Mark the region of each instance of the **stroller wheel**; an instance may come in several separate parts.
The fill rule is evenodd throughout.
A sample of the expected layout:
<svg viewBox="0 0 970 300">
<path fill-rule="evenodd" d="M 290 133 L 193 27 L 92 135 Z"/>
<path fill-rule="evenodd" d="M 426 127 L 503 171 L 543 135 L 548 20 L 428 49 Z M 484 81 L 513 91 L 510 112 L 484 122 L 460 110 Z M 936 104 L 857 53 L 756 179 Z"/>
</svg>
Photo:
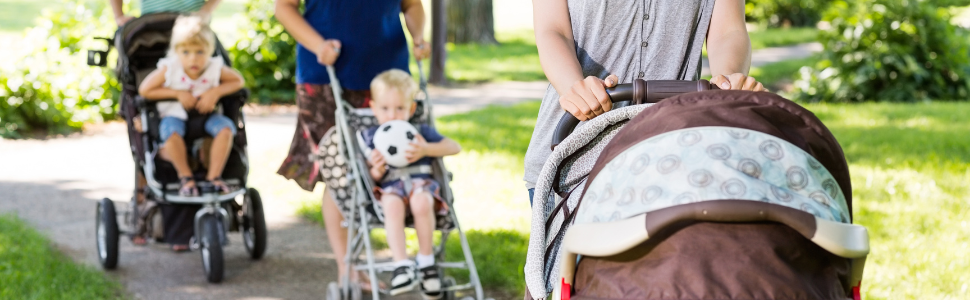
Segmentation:
<svg viewBox="0 0 970 300">
<path fill-rule="evenodd" d="M 220 283 L 223 278 L 224 269 L 223 265 L 224 261 L 223 256 L 222 245 L 220 239 L 220 221 L 213 215 L 206 215 L 201 219 L 202 233 L 202 237 L 200 240 L 200 250 L 203 265 L 207 278 L 210 283 Z"/>
<path fill-rule="evenodd" d="M 456 281 L 453 277 L 449 276 L 445 276 L 442 280 L 442 287 L 443 289 L 447 289 L 455 286 L 456 285 Z M 455 300 L 456 298 L 455 291 L 453 290 L 446 290 L 443 295 L 442 299 L 445 300 Z"/>
<path fill-rule="evenodd" d="M 120 232 L 118 228 L 114 203 L 109 198 L 103 198 L 97 206 L 96 221 L 96 235 L 99 260 L 104 269 L 116 269 L 118 258 L 118 244 Z"/>
<path fill-rule="evenodd" d="M 262 203 L 260 195 L 256 189 L 250 188 L 246 194 L 246 202 L 244 203 L 243 226 L 242 234 L 245 247 L 247 251 L 252 259 L 259 259 L 263 256 L 266 246 L 267 232 Z"/>
<path fill-rule="evenodd" d="M 328 300 L 343 300 L 343 299 L 339 285 L 335 282 L 330 282 L 327 287 L 327 291 L 326 298 Z"/>
</svg>

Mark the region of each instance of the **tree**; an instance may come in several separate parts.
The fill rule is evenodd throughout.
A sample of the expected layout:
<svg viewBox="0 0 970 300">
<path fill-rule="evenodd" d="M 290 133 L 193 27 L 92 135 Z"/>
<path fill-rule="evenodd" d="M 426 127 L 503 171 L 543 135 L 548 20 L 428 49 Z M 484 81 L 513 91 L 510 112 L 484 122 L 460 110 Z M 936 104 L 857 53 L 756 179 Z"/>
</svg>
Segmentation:
<svg viewBox="0 0 970 300">
<path fill-rule="evenodd" d="M 495 37 L 493 10 L 492 0 L 459 0 L 455 1 L 449 1 L 447 11 L 447 31 L 448 41 L 458 44 L 472 43 L 483 44 L 497 44 Z"/>
</svg>

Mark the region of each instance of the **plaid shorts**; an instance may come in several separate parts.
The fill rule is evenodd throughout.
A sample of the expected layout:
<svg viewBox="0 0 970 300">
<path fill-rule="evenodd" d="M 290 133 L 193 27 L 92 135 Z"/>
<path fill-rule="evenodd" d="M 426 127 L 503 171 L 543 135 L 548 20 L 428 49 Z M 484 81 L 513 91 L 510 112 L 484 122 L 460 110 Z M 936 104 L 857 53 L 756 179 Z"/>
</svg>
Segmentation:
<svg viewBox="0 0 970 300">
<path fill-rule="evenodd" d="M 438 182 L 432 179 L 416 178 L 411 178 L 412 188 L 410 195 L 405 195 L 405 183 L 401 180 L 396 180 L 384 185 L 385 187 L 376 189 L 375 194 L 378 200 L 384 194 L 390 194 L 398 196 L 403 200 L 405 207 L 409 208 L 409 202 L 411 197 L 416 193 L 426 191 L 430 192 L 432 196 L 435 200 L 434 209 L 437 215 L 446 215 L 448 211 L 448 206 L 440 195 L 440 186 Z"/>
</svg>

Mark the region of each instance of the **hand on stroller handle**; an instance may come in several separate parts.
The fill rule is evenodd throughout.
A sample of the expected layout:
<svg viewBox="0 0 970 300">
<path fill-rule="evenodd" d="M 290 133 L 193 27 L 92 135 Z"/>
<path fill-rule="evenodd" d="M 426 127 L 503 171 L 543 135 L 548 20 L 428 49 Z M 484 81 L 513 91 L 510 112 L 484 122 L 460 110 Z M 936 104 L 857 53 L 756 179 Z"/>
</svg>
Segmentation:
<svg viewBox="0 0 970 300">
<path fill-rule="evenodd" d="M 691 81 L 671 80 L 653 80 L 647 81 L 640 79 L 636 79 L 633 83 L 621 84 L 605 89 L 612 103 L 628 101 L 632 101 L 632 104 L 655 103 L 667 98 L 685 93 L 712 90 L 717 90 L 720 88 L 706 80 Z M 554 133 L 551 148 L 553 149 L 567 137 L 580 122 L 572 113 L 565 112 L 558 123 Z"/>
</svg>

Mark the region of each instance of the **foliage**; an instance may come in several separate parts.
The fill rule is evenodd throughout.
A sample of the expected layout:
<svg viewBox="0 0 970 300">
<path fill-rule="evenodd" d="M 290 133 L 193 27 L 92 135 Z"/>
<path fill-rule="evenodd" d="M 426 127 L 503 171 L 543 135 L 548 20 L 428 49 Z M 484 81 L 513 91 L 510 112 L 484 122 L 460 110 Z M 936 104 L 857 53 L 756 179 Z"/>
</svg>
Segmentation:
<svg viewBox="0 0 970 300">
<path fill-rule="evenodd" d="M 745 2 L 745 10 L 747 21 L 758 23 L 772 27 L 805 26 L 814 26 L 820 20 L 822 13 L 832 0 L 750 0 Z"/>
<path fill-rule="evenodd" d="M 261 103 L 281 102 L 290 103 L 294 102 L 296 59 L 296 40 L 286 32 L 284 26 L 274 17 L 274 0 L 252 0 L 245 4 L 246 21 L 240 25 L 241 30 L 239 40 L 228 50 L 233 61 L 234 68 L 240 71 L 244 77 L 247 86 L 253 93 L 253 97 Z"/>
<path fill-rule="evenodd" d="M 69 258 L 52 247 L 48 240 L 14 215 L 0 215 L 0 298 L 5 299 L 111 299 L 126 298 L 120 284 L 106 278 L 104 274 L 87 266 L 76 264 Z"/>
<path fill-rule="evenodd" d="M 966 99 L 970 86 L 970 62 L 967 32 L 950 24 L 948 10 L 936 7 L 924 1 L 914 0 L 868 0 L 851 3 L 836 1 L 825 17 L 832 29 L 820 31 L 819 38 L 825 49 L 821 54 L 821 60 L 813 66 L 800 69 L 801 79 L 796 82 L 797 98 L 808 101 L 823 101 L 846 102 L 870 100 L 883 101 L 919 101 L 931 99 Z"/>
<path fill-rule="evenodd" d="M 14 138 L 28 136 L 36 132 L 51 134 L 60 134 L 79 129 L 85 122 L 98 122 L 115 116 L 119 94 L 118 83 L 109 69 L 86 66 L 86 48 L 92 44 L 92 36 L 111 36 L 115 25 L 109 7 L 101 1 L 65 0 L 64 3 L 44 12 L 39 24 L 27 32 L 22 45 L 7 64 L 0 66 L 0 123 L 0 137 Z M 106 46 L 99 44 L 101 50 Z"/>
</svg>

